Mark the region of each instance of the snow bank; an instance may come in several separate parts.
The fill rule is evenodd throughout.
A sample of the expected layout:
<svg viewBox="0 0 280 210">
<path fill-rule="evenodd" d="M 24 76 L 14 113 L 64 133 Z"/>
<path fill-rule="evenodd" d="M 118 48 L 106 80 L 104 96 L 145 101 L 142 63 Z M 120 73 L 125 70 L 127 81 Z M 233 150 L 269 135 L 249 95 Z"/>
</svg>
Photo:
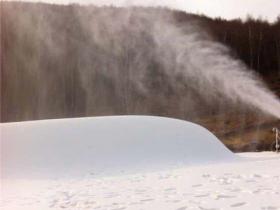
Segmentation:
<svg viewBox="0 0 280 210">
<path fill-rule="evenodd" d="M 226 161 L 236 159 L 235 155 L 228 150 L 214 135 L 204 128 L 195 124 L 181 120 L 159 117 L 137 116 L 116 116 L 114 117 L 100 117 L 73 119 L 50 120 L 31 122 L 11 123 L 1 124 L 1 143 L 2 147 L 1 156 L 1 165 L 3 177 L 16 177 L 53 176 L 58 177 L 89 173 L 92 174 L 107 172 L 120 171 L 126 172 L 135 170 L 167 168 L 177 166 L 199 164 L 217 161 Z"/>
</svg>

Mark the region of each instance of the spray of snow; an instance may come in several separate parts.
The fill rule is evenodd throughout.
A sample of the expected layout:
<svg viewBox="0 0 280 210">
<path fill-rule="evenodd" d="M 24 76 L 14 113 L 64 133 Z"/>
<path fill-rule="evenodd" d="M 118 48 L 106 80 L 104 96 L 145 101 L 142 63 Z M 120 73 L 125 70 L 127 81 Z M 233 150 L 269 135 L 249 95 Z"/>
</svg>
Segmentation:
<svg viewBox="0 0 280 210">
<path fill-rule="evenodd" d="M 280 104 L 279 100 L 266 86 L 257 74 L 247 68 L 245 64 L 231 56 L 229 49 L 211 38 L 200 25 L 200 23 L 190 18 L 188 23 L 180 24 L 175 19 L 170 11 L 164 9 L 155 11 L 147 9 L 127 8 L 122 13 L 117 15 L 106 11 L 102 12 L 95 16 L 94 22 L 90 24 L 83 14 L 78 15 L 82 25 L 84 24 L 84 29 L 89 30 L 94 34 L 93 39 L 94 43 L 104 48 L 111 58 L 117 58 L 116 61 L 106 61 L 98 56 L 97 60 L 100 59 L 100 66 L 107 65 L 107 78 L 117 73 L 121 76 L 125 68 L 127 68 L 128 80 L 146 94 L 150 91 L 145 79 L 149 73 L 148 67 L 151 63 L 151 58 L 161 66 L 160 70 L 164 75 L 168 75 L 168 80 L 166 86 L 171 86 L 176 90 L 181 85 L 186 85 L 209 104 L 214 104 L 222 97 L 239 106 L 247 106 L 280 119 Z M 90 77 L 86 74 L 81 73 L 85 85 L 90 83 Z M 127 60 L 128 66 L 119 65 L 119 61 L 125 57 Z M 89 95 L 92 94 L 92 90 L 87 87 L 85 87 Z M 153 41 L 145 41 L 146 36 Z"/>
<path fill-rule="evenodd" d="M 219 111 L 216 105 L 221 98 L 232 104 L 242 108 L 250 108 L 280 119 L 280 101 L 266 86 L 258 76 L 243 63 L 230 55 L 230 50 L 212 38 L 195 18 L 186 15 L 184 21 L 180 23 L 180 18 L 171 10 L 165 8 L 131 7 L 118 8 L 110 7 L 99 7 L 70 5 L 65 7 L 71 20 L 70 26 L 74 25 L 80 31 L 78 36 L 74 31 L 65 34 L 56 24 L 64 16 L 52 9 L 44 10 L 39 15 L 33 11 L 31 6 L 29 11 L 21 11 L 20 24 L 25 31 L 36 31 L 31 39 L 40 40 L 38 49 L 34 46 L 39 52 L 44 51 L 54 63 L 67 60 L 67 54 L 73 53 L 77 58 L 71 64 L 83 93 L 86 94 L 83 106 L 85 106 L 85 115 L 107 114 L 102 108 L 98 113 L 98 106 L 115 107 L 120 106 L 121 113 L 130 114 L 137 114 L 141 113 L 152 114 L 148 104 L 146 110 L 134 109 L 138 104 L 133 104 L 133 96 L 143 96 L 154 104 L 154 97 L 160 101 L 159 106 L 165 103 L 170 105 L 170 100 L 179 100 L 179 106 L 185 106 L 184 116 L 188 116 L 195 112 L 198 105 L 204 104 L 204 110 L 214 106 Z M 69 73 L 67 68 L 55 71 L 51 74 L 40 66 L 40 57 L 35 57 L 40 53 L 35 53 L 31 63 L 32 74 L 29 74 L 32 88 L 38 90 L 38 98 L 30 101 L 38 101 L 36 105 L 39 115 L 48 111 L 50 98 L 60 99 L 62 95 L 56 94 L 53 90 L 53 81 L 65 81 L 58 79 L 66 77 Z M 23 60 L 27 59 L 26 55 L 22 53 L 18 56 Z M 114 110 L 108 113 L 113 114 L 119 110 Z M 38 16 L 35 23 L 34 13 Z M 121 102 L 117 106 L 115 101 Z M 34 28 L 36 24 L 41 27 Z M 177 94 L 174 98 L 169 96 Z M 17 11 L 16 8 L 9 11 Z M 104 103 L 97 103 L 104 100 Z M 74 92 L 70 90 L 64 91 Z"/>
<path fill-rule="evenodd" d="M 220 96 L 230 99 L 232 102 L 236 103 L 240 102 L 248 106 L 252 106 L 265 113 L 272 115 L 277 118 L 280 118 L 280 100 L 272 93 L 255 73 L 247 68 L 242 62 L 231 57 L 230 54 L 229 49 L 219 43 L 215 42 L 200 35 L 203 30 L 192 25 L 187 26 L 182 34 L 182 29 L 170 24 L 158 24 L 155 28 L 154 38 L 157 40 L 157 45 L 161 48 L 165 48 L 159 53 L 163 59 L 162 62 L 173 63 L 170 59 L 175 55 L 176 59 L 173 65 L 177 71 L 176 74 L 180 73 L 184 77 L 186 81 L 194 80 L 194 87 L 202 95 L 206 98 L 208 97 L 216 99 Z M 169 31 L 162 34 L 161 31 Z"/>
</svg>

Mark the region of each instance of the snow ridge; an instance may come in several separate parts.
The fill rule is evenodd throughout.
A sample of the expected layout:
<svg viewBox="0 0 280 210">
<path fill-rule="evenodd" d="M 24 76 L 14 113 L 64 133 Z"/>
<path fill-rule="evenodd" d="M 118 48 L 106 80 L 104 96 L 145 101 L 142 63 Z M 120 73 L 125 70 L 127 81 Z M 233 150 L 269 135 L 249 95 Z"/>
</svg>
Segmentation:
<svg viewBox="0 0 280 210">
<path fill-rule="evenodd" d="M 98 117 L 74 119 L 48 120 L 32 122 L 9 123 L 1 125 L 3 153 L 2 156 L 3 161 L 2 166 L 4 176 L 10 177 L 17 176 L 25 177 L 64 176 L 70 176 L 83 175 L 87 173 L 101 173 L 130 172 L 142 170 L 154 170 L 189 165 L 203 164 L 211 162 L 234 160 L 236 159 L 235 155 L 228 150 L 216 137 L 203 127 L 192 123 L 180 120 L 161 117 L 139 116 L 116 116 L 112 117 Z"/>
</svg>

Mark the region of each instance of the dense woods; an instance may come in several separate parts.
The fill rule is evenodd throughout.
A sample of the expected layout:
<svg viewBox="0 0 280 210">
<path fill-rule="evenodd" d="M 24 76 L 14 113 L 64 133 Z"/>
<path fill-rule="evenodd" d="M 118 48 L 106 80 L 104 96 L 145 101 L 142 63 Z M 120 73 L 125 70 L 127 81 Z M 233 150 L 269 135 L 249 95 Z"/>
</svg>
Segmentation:
<svg viewBox="0 0 280 210">
<path fill-rule="evenodd" d="M 276 22 L 272 24 L 260 19 L 255 20 L 249 17 L 248 18 L 245 23 L 240 20 L 228 21 L 218 19 L 209 21 L 209 26 L 215 37 L 220 41 L 231 47 L 236 56 L 240 58 L 251 68 L 255 70 L 264 76 L 273 75 L 279 75 L 280 63 L 280 53 L 279 49 L 280 43 L 280 17 Z"/>
<path fill-rule="evenodd" d="M 85 6 L 71 5 L 66 6 L 37 3 L 1 2 L 1 122 L 6 122 L 71 117 L 131 114 L 160 115 L 196 121 L 222 113 L 223 117 L 223 125 L 218 129 L 226 130 L 226 117 L 229 113 L 234 115 L 239 113 L 237 121 L 245 121 L 248 116 L 236 106 L 232 106 L 222 99 L 215 104 L 210 104 L 187 85 L 181 82 L 180 78 L 176 78 L 176 85 L 171 85 L 169 76 L 158 70 L 165 67 L 154 58 L 154 43 L 150 36 L 136 24 L 144 24 L 146 28 L 151 26 L 143 20 L 131 17 L 131 28 L 120 27 L 122 20 L 112 19 L 111 25 L 104 21 L 109 17 L 124 17 L 127 11 L 123 8 Z M 198 24 L 211 35 L 213 39 L 230 47 L 232 56 L 242 60 L 252 69 L 261 75 L 275 92 L 279 94 L 280 62 L 280 18 L 274 23 L 269 23 L 263 20 L 255 20 L 249 17 L 246 21 L 215 19 L 162 8 L 148 8 L 148 13 L 161 13 L 172 14 L 178 24 L 183 25 L 191 21 Z M 146 69 L 145 78 L 139 78 L 137 72 Z M 134 8 L 135 12 L 141 13 L 144 8 Z M 117 34 L 113 39 L 108 39 L 108 34 Z M 139 84 L 130 80 L 142 80 Z M 146 89 L 141 86 L 142 82 L 146 84 Z M 210 126 L 212 131 L 218 128 Z M 141 54 L 137 53 L 141 47 Z M 146 60 L 141 64 L 141 59 Z"/>
</svg>

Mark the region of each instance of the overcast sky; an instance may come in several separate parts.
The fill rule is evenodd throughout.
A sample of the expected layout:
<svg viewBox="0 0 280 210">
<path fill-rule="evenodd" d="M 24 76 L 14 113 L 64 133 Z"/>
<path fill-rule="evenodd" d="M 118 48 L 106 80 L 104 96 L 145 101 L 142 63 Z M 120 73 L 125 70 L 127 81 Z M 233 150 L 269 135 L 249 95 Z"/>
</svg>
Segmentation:
<svg viewBox="0 0 280 210">
<path fill-rule="evenodd" d="M 227 19 L 240 18 L 244 19 L 249 14 L 254 17 L 261 17 L 270 21 L 274 21 L 280 14 L 280 0 L 38 0 L 40 1 L 56 3 L 70 3 L 75 2 L 83 4 L 93 3 L 99 5 L 116 5 L 120 6 L 133 5 L 151 5 L 155 6 L 157 5 L 170 7 L 194 13 L 199 13 L 204 14 L 208 16 L 215 17 L 222 17 Z M 31 1 L 39 1 L 37 0 L 28 0 Z"/>
</svg>

